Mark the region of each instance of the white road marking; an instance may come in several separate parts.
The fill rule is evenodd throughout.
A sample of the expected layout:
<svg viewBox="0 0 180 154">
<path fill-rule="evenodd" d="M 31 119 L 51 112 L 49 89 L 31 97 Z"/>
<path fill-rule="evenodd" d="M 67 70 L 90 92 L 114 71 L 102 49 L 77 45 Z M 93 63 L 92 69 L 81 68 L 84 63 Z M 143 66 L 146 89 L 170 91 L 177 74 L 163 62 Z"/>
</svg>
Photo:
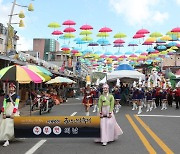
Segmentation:
<svg viewBox="0 0 180 154">
<path fill-rule="evenodd" d="M 40 140 L 39 142 L 35 144 L 32 148 L 28 150 L 25 154 L 33 154 L 38 148 L 44 144 L 47 140 Z"/>
<path fill-rule="evenodd" d="M 70 115 L 71 116 L 73 116 L 77 114 L 77 112 L 75 112 Z"/>
<path fill-rule="evenodd" d="M 33 154 L 39 147 L 40 149 L 40 145 L 41 146 L 48 140 L 40 140 L 39 142 L 35 144 L 32 148 L 28 150 L 25 154 Z M 71 116 L 73 116 L 77 114 L 77 112 L 75 112 L 70 115 Z"/>
<path fill-rule="evenodd" d="M 140 116 L 144 117 L 142 116 L 147 117 L 149 116 L 150 117 L 176 117 L 180 118 L 180 116 L 172 115 L 138 115 L 136 116 Z"/>
</svg>

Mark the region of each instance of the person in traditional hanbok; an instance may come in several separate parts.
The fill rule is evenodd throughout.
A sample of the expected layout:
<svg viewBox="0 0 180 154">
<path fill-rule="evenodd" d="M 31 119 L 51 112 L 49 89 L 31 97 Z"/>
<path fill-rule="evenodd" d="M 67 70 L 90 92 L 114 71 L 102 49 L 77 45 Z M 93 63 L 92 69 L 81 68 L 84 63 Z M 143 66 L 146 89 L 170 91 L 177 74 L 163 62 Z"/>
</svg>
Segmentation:
<svg viewBox="0 0 180 154">
<path fill-rule="evenodd" d="M 123 133 L 122 129 L 120 127 L 116 121 L 115 117 L 113 113 L 114 105 L 114 99 L 113 95 L 109 94 L 109 88 L 108 84 L 104 84 L 103 87 L 103 93 L 99 98 L 98 104 L 99 108 L 99 114 L 101 119 L 100 122 L 100 127 L 101 135 L 100 139 L 96 139 L 95 142 L 101 142 L 103 146 L 107 145 L 108 142 L 117 140 L 119 135 L 122 135 Z"/>
<path fill-rule="evenodd" d="M 13 120 L 14 116 L 19 116 L 19 112 L 18 107 L 20 98 L 19 97 L 16 93 L 16 91 L 15 93 L 16 87 L 12 82 L 9 87 L 9 94 L 6 96 L 5 97 L 3 103 L 2 112 L 0 116 L 0 141 L 5 141 L 3 145 L 5 147 L 9 145 L 9 140 L 12 140 L 14 137 L 14 122 Z"/>
</svg>

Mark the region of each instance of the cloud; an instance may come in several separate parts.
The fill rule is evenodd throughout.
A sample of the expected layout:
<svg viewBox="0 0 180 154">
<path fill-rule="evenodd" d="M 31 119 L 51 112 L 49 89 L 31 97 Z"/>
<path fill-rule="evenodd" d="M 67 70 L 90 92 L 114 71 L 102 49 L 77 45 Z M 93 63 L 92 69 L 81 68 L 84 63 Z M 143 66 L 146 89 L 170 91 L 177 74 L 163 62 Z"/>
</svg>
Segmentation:
<svg viewBox="0 0 180 154">
<path fill-rule="evenodd" d="M 180 0 L 176 0 L 176 2 L 179 6 L 180 4 Z"/>
<path fill-rule="evenodd" d="M 32 39 L 28 39 L 22 36 L 19 36 L 19 40 L 17 42 L 17 51 L 22 51 L 33 50 L 32 47 L 33 47 L 33 43 Z"/>
<path fill-rule="evenodd" d="M 110 6 L 118 15 L 120 15 L 124 16 L 128 23 L 132 25 L 143 25 L 153 23 L 163 23 L 167 18 L 168 20 L 168 13 L 166 12 L 161 12 L 156 10 L 156 8 L 159 4 L 160 0 L 109 0 Z"/>
</svg>

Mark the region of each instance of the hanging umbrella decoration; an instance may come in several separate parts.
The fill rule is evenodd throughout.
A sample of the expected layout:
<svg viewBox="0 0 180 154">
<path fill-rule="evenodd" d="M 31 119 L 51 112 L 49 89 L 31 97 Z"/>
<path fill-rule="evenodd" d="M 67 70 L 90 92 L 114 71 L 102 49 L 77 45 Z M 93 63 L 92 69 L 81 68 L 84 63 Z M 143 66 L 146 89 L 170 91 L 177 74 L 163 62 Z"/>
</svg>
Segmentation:
<svg viewBox="0 0 180 154">
<path fill-rule="evenodd" d="M 73 37 L 69 37 L 73 35 L 69 35 L 72 33 L 76 31 L 73 27 L 70 27 L 71 26 L 73 26 L 77 24 L 75 22 L 71 20 L 66 20 L 68 21 L 65 21 L 61 24 L 69 27 L 66 27 L 68 28 L 65 28 L 63 32 L 67 33 L 65 34 L 70 34 L 66 36 L 70 36 L 65 38 L 69 38 L 69 45 L 70 43 L 70 38 L 75 38 Z"/>
<path fill-rule="evenodd" d="M 52 22 L 49 24 L 48 25 L 49 28 L 55 28 L 53 29 L 58 28 L 60 27 L 60 24 L 56 22 Z"/>
<path fill-rule="evenodd" d="M 136 41 L 132 41 L 130 42 L 129 42 L 128 46 L 132 46 L 133 47 L 133 51 L 134 51 L 134 47 L 139 45 L 137 43 Z"/>
<path fill-rule="evenodd" d="M 107 41 L 106 36 L 110 36 L 108 35 L 110 34 L 106 35 L 106 34 L 113 31 L 111 30 L 113 29 L 106 27 L 104 27 L 100 29 L 99 32 L 100 32 L 99 35 L 102 36 L 102 40 L 98 42 L 99 41 L 96 41 L 102 46 L 106 46 L 110 44 L 108 40 Z M 104 39 L 105 42 L 103 42 Z M 100 42 L 101 43 L 99 43 L 99 42 Z"/>
<path fill-rule="evenodd" d="M 33 82 L 36 83 L 43 83 L 41 82 L 45 79 L 40 75 L 39 75 L 32 70 L 28 69 L 28 68 L 17 65 L 11 65 L 13 66 L 9 66 L 4 68 L 0 70 L 0 80 L 5 81 L 15 81 L 22 84 Z"/>
<path fill-rule="evenodd" d="M 125 41 L 121 39 L 117 39 L 113 42 L 114 44 L 113 48 L 114 47 L 118 47 L 118 53 L 117 53 L 118 55 L 120 51 L 120 47 L 124 47 L 124 45 L 122 45 L 126 42 Z"/>
<path fill-rule="evenodd" d="M 56 30 L 52 32 L 52 35 L 59 36 L 60 35 L 62 35 L 64 33 L 58 30 Z M 57 41 L 58 39 L 58 37 L 57 37 Z"/>
<path fill-rule="evenodd" d="M 88 43 L 93 40 L 89 35 L 93 34 L 92 33 L 91 29 L 92 31 L 93 29 L 94 28 L 90 25 L 85 24 L 87 25 L 82 25 L 80 28 L 80 30 L 82 30 L 80 33 L 80 35 L 84 35 L 83 36 L 82 40 Z"/>
</svg>

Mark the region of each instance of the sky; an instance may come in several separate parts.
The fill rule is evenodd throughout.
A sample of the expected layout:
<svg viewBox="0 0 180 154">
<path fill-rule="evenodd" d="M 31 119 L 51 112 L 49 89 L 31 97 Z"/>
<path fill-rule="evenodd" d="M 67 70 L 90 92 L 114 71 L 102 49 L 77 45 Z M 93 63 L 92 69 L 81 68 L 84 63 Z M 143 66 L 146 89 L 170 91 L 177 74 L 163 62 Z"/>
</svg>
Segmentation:
<svg viewBox="0 0 180 154">
<path fill-rule="evenodd" d="M 24 18 L 25 28 L 20 28 L 14 24 L 15 29 L 18 31 L 17 35 L 19 35 L 20 39 L 17 46 L 18 50 L 32 50 L 33 46 L 33 38 L 52 38 L 57 39 L 57 37 L 50 34 L 55 30 L 48 27 L 48 24 L 52 22 L 57 22 L 62 26 L 57 30 L 63 31 L 67 26 L 62 25 L 63 22 L 67 20 L 72 20 L 76 22 L 76 26 L 72 26 L 77 30 L 74 34 L 78 37 L 80 32 L 80 27 L 85 24 L 90 24 L 93 28 L 93 33 L 91 36 L 96 42 L 98 38 L 96 36 L 100 28 L 104 27 L 108 27 L 112 29 L 112 31 L 107 39 L 112 43 L 116 39 L 112 37 L 117 33 L 121 32 L 125 33 L 128 37 L 124 39 L 127 43 L 124 48 L 121 48 L 122 53 L 128 50 L 136 50 L 140 49 L 144 50 L 145 47 L 140 45 L 134 49 L 127 46 L 128 42 L 133 41 L 132 36 L 139 30 L 143 28 L 148 30 L 152 33 L 157 31 L 163 34 L 171 30 L 176 27 L 180 27 L 180 0 L 32 0 L 16 0 L 16 3 L 22 5 L 29 5 L 29 3 L 32 3 L 34 7 L 34 12 L 28 12 L 26 8 L 15 6 L 14 13 L 19 13 L 22 9 L 24 12 L 26 17 Z M 0 0 L 0 23 L 7 24 L 12 5 L 12 0 Z M 102 47 L 94 47 L 94 50 L 110 50 L 115 53 L 117 49 L 112 47 L 112 45 L 102 49 Z M 12 23 L 19 22 L 18 16 L 13 16 Z M 64 40 L 58 39 L 61 45 L 65 43 L 67 45 L 67 41 L 64 42 Z M 77 46 L 72 39 L 70 42 L 70 46 Z M 83 48 L 87 48 L 87 45 L 82 45 Z"/>
</svg>

